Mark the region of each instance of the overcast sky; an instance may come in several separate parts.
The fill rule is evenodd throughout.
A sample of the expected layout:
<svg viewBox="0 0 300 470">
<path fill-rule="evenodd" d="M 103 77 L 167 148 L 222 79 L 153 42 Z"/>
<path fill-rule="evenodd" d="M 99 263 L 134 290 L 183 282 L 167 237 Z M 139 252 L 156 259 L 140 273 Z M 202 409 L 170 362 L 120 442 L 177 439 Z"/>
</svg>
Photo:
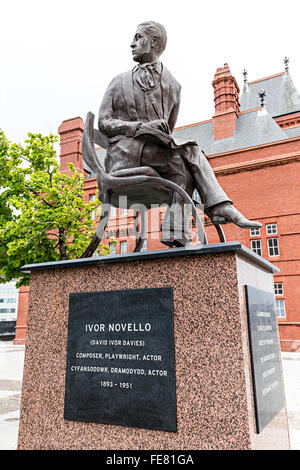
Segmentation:
<svg viewBox="0 0 300 470">
<path fill-rule="evenodd" d="M 165 25 L 168 35 L 168 45 L 161 59 L 182 85 L 181 108 L 176 126 L 194 123 L 211 118 L 214 112 L 212 81 L 216 68 L 227 62 L 240 87 L 243 85 L 242 69 L 247 68 L 249 81 L 284 71 L 283 59 L 287 55 L 290 59 L 290 74 L 299 92 L 300 86 L 299 0 L 252 0 L 248 2 L 240 0 L 150 0 L 104 0 L 1 0 L 1 21 L 0 126 L 10 140 L 20 142 L 24 140 L 28 132 L 47 134 L 55 132 L 63 120 L 78 116 L 84 119 L 89 110 L 97 115 L 100 102 L 107 86 L 114 76 L 133 67 L 129 46 L 137 25 L 145 20 L 155 20 Z"/>
</svg>

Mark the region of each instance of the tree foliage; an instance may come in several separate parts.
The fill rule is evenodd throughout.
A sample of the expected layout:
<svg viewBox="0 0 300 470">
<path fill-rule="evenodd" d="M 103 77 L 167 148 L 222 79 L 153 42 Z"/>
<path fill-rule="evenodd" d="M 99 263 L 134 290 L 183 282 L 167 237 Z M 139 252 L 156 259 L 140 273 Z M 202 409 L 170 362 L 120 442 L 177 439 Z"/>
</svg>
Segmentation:
<svg viewBox="0 0 300 470">
<path fill-rule="evenodd" d="M 58 138 L 53 135 L 45 136 L 29 133 L 24 145 L 9 142 L 0 129 L 0 283 L 4 283 L 14 279 L 19 279 L 17 286 L 28 285 L 30 281 L 30 275 L 20 271 L 21 265 L 70 259 L 79 257 L 87 246 L 94 232 L 94 220 L 91 215 L 101 203 L 97 197 L 94 201 L 84 202 L 84 176 L 75 171 L 74 165 L 69 164 L 70 174 L 60 174 L 59 165 L 54 145 Z M 97 250 L 100 255 L 110 254 L 109 248 L 101 244 Z"/>
</svg>

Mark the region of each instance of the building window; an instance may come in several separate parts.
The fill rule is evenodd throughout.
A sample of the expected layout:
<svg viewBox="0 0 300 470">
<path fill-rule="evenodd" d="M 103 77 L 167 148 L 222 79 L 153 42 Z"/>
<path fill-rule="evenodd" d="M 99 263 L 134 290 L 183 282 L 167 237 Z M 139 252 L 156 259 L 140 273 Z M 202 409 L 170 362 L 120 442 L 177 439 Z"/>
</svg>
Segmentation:
<svg viewBox="0 0 300 470">
<path fill-rule="evenodd" d="M 276 238 L 270 238 L 267 240 L 268 244 L 268 248 L 269 256 L 271 257 L 275 256 L 279 256 L 279 248 L 278 239 Z"/>
<path fill-rule="evenodd" d="M 197 203 L 201 203 L 201 199 L 199 194 L 197 190 L 195 189 L 193 193 L 193 200 L 197 202 Z"/>
<path fill-rule="evenodd" d="M 262 253 L 261 240 L 251 240 L 251 250 L 255 252 L 257 254 L 261 256 L 262 256 Z"/>
<path fill-rule="evenodd" d="M 15 313 L 15 309 L 13 308 L 0 308 L 0 314 L 5 313 Z"/>
<path fill-rule="evenodd" d="M 15 294 L 13 293 L 17 292 L 17 289 L 13 288 L 4 288 L 0 287 L 0 295 L 3 294 Z"/>
<path fill-rule="evenodd" d="M 89 197 L 89 201 L 92 202 L 94 202 L 96 198 L 96 195 L 95 194 L 91 194 Z M 91 213 L 91 218 L 94 219 L 96 218 L 96 210 L 93 210 Z"/>
<path fill-rule="evenodd" d="M 258 227 L 254 228 L 251 228 L 250 231 L 250 235 L 251 237 L 256 236 L 260 236 L 260 228 L 256 228 Z"/>
<path fill-rule="evenodd" d="M 275 295 L 284 295 L 283 287 L 283 283 L 274 283 L 274 287 Z"/>
<path fill-rule="evenodd" d="M 127 241 L 124 241 L 120 243 L 121 250 L 121 254 L 127 253 Z"/>
<path fill-rule="evenodd" d="M 118 216 L 117 215 L 117 208 L 113 206 L 111 206 L 110 215 L 114 217 Z"/>
<path fill-rule="evenodd" d="M 116 253 L 116 244 L 114 243 L 110 243 L 109 246 L 110 252 L 111 250 L 111 255 L 115 255 Z"/>
<path fill-rule="evenodd" d="M 276 305 L 277 317 L 280 318 L 286 318 L 285 301 L 282 299 L 276 299 Z"/>
<path fill-rule="evenodd" d="M 127 215 L 128 211 L 128 209 L 124 208 L 122 208 L 121 211 L 121 215 Z"/>
<path fill-rule="evenodd" d="M 266 232 L 268 235 L 271 234 L 277 234 L 277 224 L 275 223 L 271 224 L 267 224 L 266 227 Z"/>
<path fill-rule="evenodd" d="M 146 238 L 143 242 L 143 245 L 141 251 L 147 251 L 148 249 L 147 243 L 147 239 Z"/>
<path fill-rule="evenodd" d="M 15 287 L 14 281 L 10 281 L 12 282 L 6 284 L 6 287 L 2 287 L 0 283 L 0 321 L 15 321 L 17 316 L 18 292 L 18 291 Z"/>
</svg>

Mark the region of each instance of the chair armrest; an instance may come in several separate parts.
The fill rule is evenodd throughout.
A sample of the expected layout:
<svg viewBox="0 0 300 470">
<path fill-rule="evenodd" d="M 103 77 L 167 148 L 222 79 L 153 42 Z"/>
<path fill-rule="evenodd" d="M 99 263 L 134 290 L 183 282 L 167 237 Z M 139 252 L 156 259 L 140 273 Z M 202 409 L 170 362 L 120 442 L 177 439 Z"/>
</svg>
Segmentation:
<svg viewBox="0 0 300 470">
<path fill-rule="evenodd" d="M 98 145 L 103 148 L 107 148 L 108 144 L 108 139 L 103 133 L 96 129 L 94 129 L 94 143 Z"/>
<path fill-rule="evenodd" d="M 150 176 L 157 177 L 161 178 L 161 177 L 157 171 L 150 167 L 146 166 L 132 168 L 120 170 L 110 173 L 111 176 L 116 177 L 122 177 L 141 176 Z"/>
</svg>

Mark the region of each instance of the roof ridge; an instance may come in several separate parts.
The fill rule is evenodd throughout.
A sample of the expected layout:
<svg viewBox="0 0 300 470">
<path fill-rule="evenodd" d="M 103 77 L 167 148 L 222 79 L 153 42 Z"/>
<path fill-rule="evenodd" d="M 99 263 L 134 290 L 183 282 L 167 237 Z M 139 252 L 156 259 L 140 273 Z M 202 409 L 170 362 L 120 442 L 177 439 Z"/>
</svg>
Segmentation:
<svg viewBox="0 0 300 470">
<path fill-rule="evenodd" d="M 239 112 L 238 115 L 244 114 L 252 112 L 261 110 L 262 109 L 260 105 L 259 107 L 252 108 L 245 110 Z"/>
<path fill-rule="evenodd" d="M 267 80 L 280 76 L 285 75 L 285 72 L 279 72 L 281 73 L 273 74 L 273 75 L 258 79 L 257 80 L 249 81 L 248 84 L 249 85 L 259 82 Z"/>
<path fill-rule="evenodd" d="M 209 120 L 206 120 L 190 124 L 177 127 L 174 128 L 174 131 L 180 130 L 192 127 L 198 126 L 198 125 L 210 122 L 212 122 L 212 119 L 207 119 Z"/>
</svg>

